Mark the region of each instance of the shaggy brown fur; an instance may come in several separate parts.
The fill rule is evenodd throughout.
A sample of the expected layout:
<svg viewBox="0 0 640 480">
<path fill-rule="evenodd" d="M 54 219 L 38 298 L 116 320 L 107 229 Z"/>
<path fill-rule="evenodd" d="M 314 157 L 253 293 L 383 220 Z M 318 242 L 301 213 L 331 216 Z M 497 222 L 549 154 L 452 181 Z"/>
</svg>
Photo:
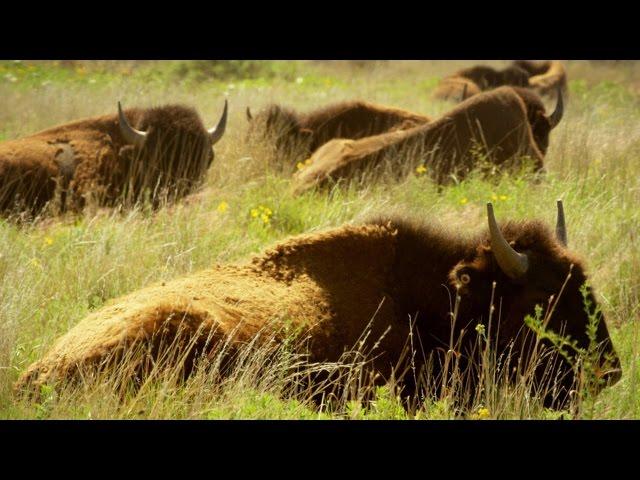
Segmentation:
<svg viewBox="0 0 640 480">
<path fill-rule="evenodd" d="M 45 130 L 25 138 L 3 142 L 0 146 L 0 212 L 21 211 L 38 212 L 60 192 L 60 209 L 80 209 L 91 199 L 100 205 L 111 206 L 125 200 L 132 203 L 148 192 L 155 203 L 162 196 L 173 198 L 182 196 L 189 192 L 201 181 L 214 157 L 209 136 L 198 115 L 192 108 L 178 105 L 169 105 L 150 109 L 129 109 L 125 113 L 130 124 L 136 129 L 148 132 L 147 140 L 142 150 L 126 144 L 118 125 L 118 117 L 114 114 L 80 120 Z"/>
<path fill-rule="evenodd" d="M 442 79 L 434 91 L 433 96 L 436 99 L 460 102 L 483 91 L 477 84 L 468 78 L 452 76 Z"/>
<path fill-rule="evenodd" d="M 461 70 L 448 77 L 445 77 L 434 91 L 434 98 L 445 100 L 462 101 L 481 92 L 504 86 L 526 87 L 529 83 L 529 72 L 517 65 L 512 65 L 502 70 L 497 70 L 491 67 L 485 66 L 477 66 Z"/>
<path fill-rule="evenodd" d="M 74 376 L 78 366 L 96 363 L 115 351 L 146 342 L 160 330 L 176 331 L 178 323 L 183 322 L 191 332 L 214 332 L 213 339 L 220 340 L 234 334 L 233 343 L 247 342 L 263 326 L 285 321 L 310 335 L 309 352 L 311 361 L 336 361 L 347 350 L 352 349 L 373 317 L 372 331 L 367 340 L 370 344 L 381 340 L 372 368 L 387 380 L 402 355 L 409 331 L 409 317 L 415 319 L 416 330 L 426 356 L 448 346 L 451 333 L 452 300 L 457 289 L 462 298 L 454 334 L 487 320 L 492 282 L 497 282 L 495 301 L 501 312 L 499 335 L 495 339 L 499 348 L 505 349 L 522 328 L 524 315 L 532 313 L 535 304 L 545 304 L 551 295 L 557 295 L 573 263 L 572 274 L 550 323 L 550 327 L 558 331 L 563 328 L 582 346 L 587 340 L 585 329 L 587 320 L 579 289 L 586 279 L 580 261 L 560 244 L 541 222 L 508 223 L 503 228 L 504 235 L 517 250 L 528 252 L 532 265 L 525 279 L 515 282 L 501 272 L 492 255 L 488 234 L 464 238 L 430 225 L 384 218 L 356 226 L 347 226 L 316 234 L 299 236 L 278 245 L 244 265 L 218 266 L 168 283 L 151 286 L 118 299 L 88 316 L 57 341 L 43 358 L 29 367 L 15 386 L 20 389 Z M 603 317 L 597 335 L 607 352 L 615 356 Z M 464 273 L 472 280 L 463 285 L 460 279 Z M 408 380 L 406 394 L 416 389 Z M 416 359 L 419 369 L 422 365 L 420 354 Z"/>
<path fill-rule="evenodd" d="M 316 151 L 311 158 L 310 165 L 293 176 L 293 188 L 296 193 L 342 178 L 348 178 L 382 164 L 387 160 L 412 164 L 404 160 L 408 157 L 426 164 L 437 182 L 445 182 L 453 174 L 461 177 L 478 163 L 477 153 L 486 155 L 487 159 L 498 165 L 525 155 L 533 159 L 536 169 L 542 169 L 544 154 L 547 148 L 550 126 L 545 114 L 544 106 L 535 93 L 516 87 L 501 87 L 470 98 L 440 118 L 426 125 L 403 131 L 389 133 L 358 140 L 332 140 Z M 406 173 L 407 168 L 394 168 L 399 173 Z"/>
<path fill-rule="evenodd" d="M 549 142 L 549 135 L 552 128 L 548 118 L 544 104 L 538 94 L 528 88 L 512 87 L 515 92 L 520 96 L 526 107 L 528 123 L 531 127 L 532 135 L 536 145 L 542 154 L 546 155 Z"/>
<path fill-rule="evenodd" d="M 501 70 L 497 70 L 486 66 L 477 66 L 461 70 L 453 75 L 459 77 L 466 78 L 472 81 L 484 91 L 503 86 L 516 86 L 523 87 L 528 85 L 529 75 L 527 71 L 516 65 L 512 65 Z"/>
<path fill-rule="evenodd" d="M 566 94 L 567 90 L 567 73 L 565 67 L 561 62 L 556 60 L 539 62 L 526 60 L 513 61 L 513 66 L 521 68 L 527 71 L 530 75 L 528 86 L 532 88 L 542 95 L 555 94 L 560 86 L 562 91 Z"/>
<path fill-rule="evenodd" d="M 280 152 L 293 153 L 294 160 L 307 157 L 318 148 L 330 140 L 337 138 L 357 139 L 395 130 L 403 130 L 428 123 L 431 119 L 427 116 L 392 107 L 361 101 L 350 101 L 332 104 L 322 108 L 301 114 L 278 105 L 271 105 L 250 120 L 249 138 L 262 138 L 266 135 L 270 140 L 275 137 L 275 145 Z"/>
</svg>

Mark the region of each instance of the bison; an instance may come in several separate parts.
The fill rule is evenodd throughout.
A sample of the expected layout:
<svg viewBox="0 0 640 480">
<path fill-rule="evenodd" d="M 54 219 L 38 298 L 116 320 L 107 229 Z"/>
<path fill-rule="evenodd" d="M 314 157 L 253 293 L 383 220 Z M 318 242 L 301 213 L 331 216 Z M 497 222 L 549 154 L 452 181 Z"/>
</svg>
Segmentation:
<svg viewBox="0 0 640 480">
<path fill-rule="evenodd" d="M 550 61 L 540 61 L 540 62 L 525 60 L 513 61 L 513 67 L 518 67 L 528 72 L 530 76 L 528 82 L 528 86 L 532 88 L 542 95 L 552 94 L 560 90 L 566 95 L 567 89 L 567 75 L 565 67 L 561 62 L 556 60 Z"/>
<path fill-rule="evenodd" d="M 481 92 L 482 90 L 476 83 L 469 79 L 463 77 L 451 76 L 443 79 L 434 90 L 433 97 L 442 100 L 448 100 L 458 102 L 462 101 Z"/>
<path fill-rule="evenodd" d="M 532 159 L 537 170 L 543 170 L 543 158 L 548 147 L 549 133 L 561 120 L 563 113 L 562 95 L 558 96 L 556 108 L 552 114 L 547 116 L 544 105 L 536 93 L 524 88 L 514 87 L 501 87 L 472 97 L 441 117 L 425 125 L 357 140 L 336 139 L 327 143 L 311 156 L 308 166 L 293 176 L 293 189 L 297 193 L 343 178 L 348 178 L 384 164 L 386 159 L 392 161 L 394 174 L 406 173 L 407 164 L 413 165 L 416 161 L 422 162 L 432 173 L 437 182 L 444 183 L 453 175 L 460 178 L 477 165 L 479 159 L 485 158 L 498 165 L 527 156 Z"/>
<path fill-rule="evenodd" d="M 518 65 L 511 65 L 501 70 L 497 70 L 491 67 L 485 66 L 476 66 L 464 69 L 457 72 L 450 76 L 444 78 L 436 88 L 433 94 L 434 98 L 446 100 L 462 101 L 481 92 L 504 86 L 508 86 L 525 87 L 529 85 L 530 72 Z"/>
<path fill-rule="evenodd" d="M 295 160 L 307 158 L 312 152 L 330 140 L 337 138 L 357 139 L 394 130 L 403 130 L 428 123 L 431 119 L 427 116 L 396 108 L 362 101 L 347 101 L 333 104 L 302 114 L 278 105 L 270 105 L 254 117 L 247 106 L 247 118 L 250 124 L 248 138 L 262 141 L 266 137 L 269 141 L 273 141 L 278 152 L 287 156 L 292 156 Z"/>
<path fill-rule="evenodd" d="M 163 198 L 178 198 L 192 191 L 202 180 L 214 157 L 213 147 L 223 136 L 227 120 L 227 101 L 217 126 L 207 130 L 198 115 L 192 108 L 180 105 L 169 105 L 146 109 L 136 108 L 123 111 L 118 101 L 118 113 L 84 119 L 51 128 L 24 138 L 3 142 L 0 146 L 0 211 L 39 213 L 48 204 L 58 201 L 60 210 L 80 210 L 91 200 L 101 206 L 112 206 L 126 202 L 132 204 L 147 197 L 156 205 Z"/>
<path fill-rule="evenodd" d="M 547 327 L 576 341 L 576 348 L 586 348 L 590 341 L 586 328 L 591 317 L 597 320 L 595 340 L 599 345 L 598 373 L 603 385 L 620 379 L 621 367 L 608 333 L 606 323 L 590 287 L 583 287 L 587 279 L 581 260 L 567 248 L 564 215 L 559 215 L 555 235 L 540 221 L 509 222 L 499 227 L 494 217 L 492 205 L 488 204 L 488 230 L 464 237 L 431 221 L 419 222 L 401 218 L 387 217 L 296 237 L 279 244 L 245 264 L 219 266 L 168 282 L 150 286 L 117 299 L 89 315 L 54 343 L 42 359 L 31 365 L 14 386 L 19 391 L 76 378 L 83 367 L 100 365 L 108 357 L 115 358 L 137 345 L 152 345 L 157 335 L 172 336 L 180 331 L 211 340 L 208 345 L 230 339 L 232 345 L 249 342 L 261 328 L 287 323 L 293 332 L 308 336 L 308 353 L 310 362 L 335 362 L 360 340 L 370 347 L 377 342 L 376 355 L 367 366 L 382 381 L 390 378 L 401 359 L 412 327 L 425 353 L 414 358 L 417 371 L 424 371 L 427 357 L 448 351 L 453 338 L 460 340 L 455 352 L 471 362 L 472 336 L 463 334 L 482 324 L 499 352 L 512 351 L 512 365 L 527 365 L 527 335 L 519 335 L 525 328 L 525 317 L 534 314 L 538 304 L 548 309 Z M 550 369 L 549 364 L 534 365 L 537 377 L 554 381 L 544 399 L 549 406 L 562 405 L 576 381 L 571 351 Z M 406 396 L 415 394 L 417 386 L 412 378 L 402 382 Z M 147 348 L 149 356 L 157 355 L 157 347 Z M 497 306 L 493 320 L 489 314 L 491 305 Z M 202 343 L 195 343 L 190 348 L 205 348 Z M 361 336 L 368 327 L 371 335 Z"/>
</svg>

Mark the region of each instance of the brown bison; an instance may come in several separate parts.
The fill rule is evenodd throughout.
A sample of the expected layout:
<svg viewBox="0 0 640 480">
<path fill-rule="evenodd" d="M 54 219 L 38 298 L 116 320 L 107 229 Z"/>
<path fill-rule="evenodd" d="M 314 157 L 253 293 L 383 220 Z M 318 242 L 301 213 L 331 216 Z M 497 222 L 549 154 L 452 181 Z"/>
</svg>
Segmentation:
<svg viewBox="0 0 640 480">
<path fill-rule="evenodd" d="M 468 78 L 452 76 L 444 78 L 434 90 L 433 97 L 439 99 L 460 102 L 481 92 L 482 90 L 477 84 Z"/>
<path fill-rule="evenodd" d="M 491 67 L 485 66 L 476 66 L 460 70 L 452 75 L 444 78 L 436 88 L 433 95 L 436 99 L 462 101 L 481 92 L 504 86 L 508 86 L 525 87 L 529 85 L 529 80 L 530 72 L 517 65 L 511 65 L 501 70 L 497 70 Z"/>
<path fill-rule="evenodd" d="M 528 72 L 530 76 L 528 82 L 528 86 L 532 88 L 542 95 L 552 94 L 560 90 L 566 94 L 567 90 L 567 73 L 565 67 L 561 62 L 556 60 L 550 61 L 538 61 L 521 60 L 513 62 L 513 67 L 518 67 Z"/>
<path fill-rule="evenodd" d="M 90 200 L 102 206 L 111 206 L 124 202 L 134 203 L 147 196 L 155 205 L 162 198 L 177 198 L 190 192 L 203 178 L 214 157 L 212 148 L 224 134 L 227 118 L 227 101 L 217 127 L 207 130 L 196 112 L 191 107 L 172 105 L 144 109 L 136 108 L 123 111 L 118 102 L 118 113 L 80 120 L 48 129 L 24 138 L 3 142 L 0 146 L 0 211 L 37 213 L 54 200 L 58 200 L 60 210 L 79 210 Z"/>
<path fill-rule="evenodd" d="M 425 125 L 406 130 L 355 140 L 338 139 L 327 143 L 313 154 L 308 166 L 294 175 L 293 184 L 296 193 L 343 178 L 347 178 L 385 164 L 386 159 L 395 163 L 394 172 L 405 173 L 407 164 L 413 168 L 415 162 L 405 160 L 409 158 L 423 163 L 438 182 L 443 183 L 453 175 L 459 178 L 476 166 L 480 156 L 497 165 L 526 156 L 531 157 L 537 170 L 543 169 L 543 158 L 548 147 L 549 133 L 561 120 L 563 113 L 562 95 L 558 96 L 556 108 L 550 116 L 546 115 L 544 106 L 538 95 L 527 89 L 515 87 L 501 87 L 470 98 L 440 118 Z"/>
<path fill-rule="evenodd" d="M 370 346 L 379 341 L 371 367 L 383 382 L 400 362 L 412 322 L 424 353 L 414 358 L 420 372 L 427 357 L 449 349 L 452 337 L 463 342 L 455 348 L 461 356 L 469 355 L 475 341 L 467 333 L 483 323 L 500 353 L 512 347 L 512 365 L 526 365 L 527 354 L 524 316 L 533 315 L 536 305 L 551 308 L 546 327 L 569 336 L 583 349 L 590 342 L 586 331 L 589 315 L 598 320 L 596 338 L 602 353 L 597 367 L 603 383 L 616 381 L 620 376 L 619 364 L 603 318 L 591 289 L 580 291 L 587 280 L 581 261 L 565 247 L 564 217 L 559 217 L 556 236 L 540 221 L 509 222 L 498 228 L 490 203 L 488 207 L 489 230 L 473 236 L 460 236 L 430 222 L 419 223 L 388 218 L 289 239 L 243 265 L 218 266 L 170 282 L 153 285 L 117 299 L 86 317 L 55 343 L 42 359 L 29 367 L 16 384 L 17 391 L 78 376 L 79 367 L 100 365 L 107 357 L 140 345 L 151 345 L 158 335 L 172 336 L 179 331 L 218 342 L 232 337 L 232 344 L 248 343 L 261 328 L 286 323 L 300 335 L 309 336 L 308 353 L 312 362 L 336 361 L 360 340 Z M 548 405 L 560 405 L 575 381 L 570 354 L 553 365 L 552 386 L 546 399 Z M 417 386 L 405 378 L 405 394 L 412 395 Z M 537 372 L 542 382 L 544 369 L 549 376 L 549 365 L 539 364 Z M 491 304 L 497 306 L 493 320 L 488 315 Z M 154 347 L 147 350 L 152 357 L 158 350 Z M 452 324 L 453 302 L 457 316 Z M 368 327 L 371 334 L 360 337 Z"/>
<path fill-rule="evenodd" d="M 254 117 L 247 107 L 247 118 L 250 123 L 249 138 L 261 140 L 266 137 L 269 141 L 273 141 L 278 152 L 293 155 L 295 159 L 306 158 L 315 150 L 330 140 L 337 138 L 357 139 L 394 130 L 403 130 L 430 122 L 430 118 L 427 116 L 392 107 L 361 101 L 350 101 L 337 103 L 302 114 L 278 105 L 269 106 Z"/>
</svg>

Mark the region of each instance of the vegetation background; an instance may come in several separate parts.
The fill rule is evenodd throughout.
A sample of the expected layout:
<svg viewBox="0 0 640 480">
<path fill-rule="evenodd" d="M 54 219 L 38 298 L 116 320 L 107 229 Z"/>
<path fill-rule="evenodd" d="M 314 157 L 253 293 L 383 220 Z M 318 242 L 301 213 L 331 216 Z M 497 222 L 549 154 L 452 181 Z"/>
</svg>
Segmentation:
<svg viewBox="0 0 640 480">
<path fill-rule="evenodd" d="M 18 375 L 62 334 L 105 301 L 157 281 L 169 279 L 222 262 L 243 261 L 280 240 L 296 234 L 341 225 L 387 209 L 429 217 L 472 231 L 485 227 L 485 202 L 494 201 L 499 219 L 541 218 L 554 223 L 556 198 L 565 200 L 570 247 L 584 256 L 623 366 L 622 381 L 601 393 L 577 418 L 640 418 L 640 238 L 640 62 L 568 61 L 569 93 L 564 119 L 551 135 L 546 180 L 535 185 L 519 174 L 504 174 L 489 181 L 476 176 L 441 191 L 420 171 L 401 182 L 386 181 L 334 190 L 330 195 L 312 192 L 293 198 L 288 189 L 291 170 L 274 170 L 262 154 L 245 143 L 247 105 L 255 112 L 273 101 L 305 111 L 335 101 L 358 98 L 437 116 L 452 106 L 430 98 L 433 89 L 441 77 L 473 62 L 459 61 L 1 61 L 0 66 L 0 141 L 12 139 L 82 117 L 115 112 L 118 99 L 126 106 L 144 106 L 180 102 L 195 106 L 209 127 L 217 121 L 226 94 L 231 110 L 226 135 L 215 147 L 216 156 L 203 189 L 191 198 L 152 214 L 144 207 L 124 213 L 89 208 L 84 214 L 42 220 L 21 227 L 0 219 L 0 418 L 453 418 L 456 412 L 445 402 L 427 403 L 415 416 L 406 413 L 388 388 L 380 388 L 369 410 L 354 401 L 337 410 L 312 410 L 305 398 L 282 396 L 282 376 L 260 377 L 249 367 L 228 382 L 214 385 L 201 377 L 181 386 L 159 381 L 123 401 L 99 385 L 72 392 L 43 391 L 39 400 L 17 400 L 10 390 Z M 511 400 L 478 405 L 472 418 L 556 418 L 563 413 L 550 412 L 513 392 Z M 481 62 L 500 67 L 505 61 Z"/>
</svg>

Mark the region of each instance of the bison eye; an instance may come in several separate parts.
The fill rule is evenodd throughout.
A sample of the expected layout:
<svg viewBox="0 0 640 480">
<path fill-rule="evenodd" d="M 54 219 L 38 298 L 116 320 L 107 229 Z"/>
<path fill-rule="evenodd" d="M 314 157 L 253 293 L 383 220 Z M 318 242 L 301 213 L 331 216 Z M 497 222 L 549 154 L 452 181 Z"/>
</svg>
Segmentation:
<svg viewBox="0 0 640 480">
<path fill-rule="evenodd" d="M 466 273 L 462 273 L 459 278 L 463 285 L 464 283 L 465 285 L 470 283 L 471 279 L 470 275 Z"/>
</svg>

